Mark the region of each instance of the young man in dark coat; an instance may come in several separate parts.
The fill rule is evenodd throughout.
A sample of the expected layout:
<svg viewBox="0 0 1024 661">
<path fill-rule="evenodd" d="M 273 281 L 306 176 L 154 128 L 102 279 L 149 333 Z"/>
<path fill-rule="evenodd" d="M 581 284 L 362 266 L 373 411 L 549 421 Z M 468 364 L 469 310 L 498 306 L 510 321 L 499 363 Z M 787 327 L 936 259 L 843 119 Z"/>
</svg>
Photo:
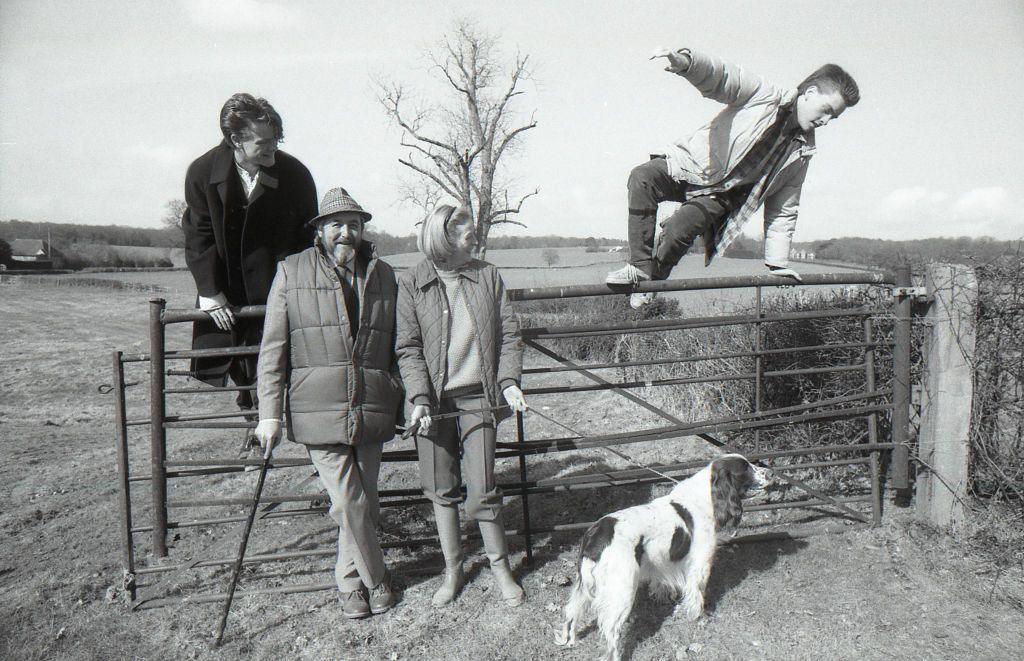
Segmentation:
<svg viewBox="0 0 1024 661">
<path fill-rule="evenodd" d="M 282 119 L 267 100 L 240 92 L 227 100 L 220 113 L 220 127 L 225 140 L 190 164 L 185 181 L 186 210 L 183 216 L 186 261 L 196 283 L 199 308 L 209 313 L 211 320 L 194 323 L 193 349 L 225 348 L 260 344 L 262 322 L 235 318 L 232 309 L 246 305 L 265 305 L 278 262 L 312 244 L 312 231 L 306 224 L 316 213 L 316 190 L 311 174 L 301 162 L 277 148 L 283 136 Z M 256 356 L 198 359 L 192 362 L 193 375 L 212 385 L 223 386 L 228 375 L 236 386 L 247 387 L 255 384 Z M 255 408 L 254 391 L 241 390 L 236 401 L 243 411 Z M 243 455 L 251 444 L 251 436 L 243 447 Z"/>
</svg>

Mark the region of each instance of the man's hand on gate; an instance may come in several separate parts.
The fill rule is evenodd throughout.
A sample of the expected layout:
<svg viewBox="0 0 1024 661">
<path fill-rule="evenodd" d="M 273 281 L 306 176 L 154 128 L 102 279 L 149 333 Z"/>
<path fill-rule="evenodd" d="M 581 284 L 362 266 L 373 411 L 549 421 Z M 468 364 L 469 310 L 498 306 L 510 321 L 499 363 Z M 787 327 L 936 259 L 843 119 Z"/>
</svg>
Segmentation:
<svg viewBox="0 0 1024 661">
<path fill-rule="evenodd" d="M 791 269 L 772 266 L 768 266 L 771 275 L 791 277 L 798 282 L 802 283 L 802 277 L 795 271 Z"/>
<path fill-rule="evenodd" d="M 279 441 L 281 437 L 281 421 L 276 419 L 265 419 L 259 421 L 254 433 L 264 451 L 263 455 L 265 459 L 271 458 L 274 447 Z"/>
<path fill-rule="evenodd" d="M 235 323 L 235 318 L 229 307 L 225 306 L 205 311 L 211 316 L 218 329 L 225 331 L 230 331 Z"/>
<path fill-rule="evenodd" d="M 525 412 L 529 409 L 524 396 L 521 390 L 518 386 L 513 384 L 508 386 L 503 390 L 503 394 L 508 404 L 514 411 L 521 412 Z"/>
<path fill-rule="evenodd" d="M 657 47 L 648 58 L 652 60 L 662 57 L 667 59 L 669 63 L 664 70 L 674 73 L 678 73 L 686 71 L 689 68 L 691 61 L 689 54 L 663 47 Z"/>
</svg>

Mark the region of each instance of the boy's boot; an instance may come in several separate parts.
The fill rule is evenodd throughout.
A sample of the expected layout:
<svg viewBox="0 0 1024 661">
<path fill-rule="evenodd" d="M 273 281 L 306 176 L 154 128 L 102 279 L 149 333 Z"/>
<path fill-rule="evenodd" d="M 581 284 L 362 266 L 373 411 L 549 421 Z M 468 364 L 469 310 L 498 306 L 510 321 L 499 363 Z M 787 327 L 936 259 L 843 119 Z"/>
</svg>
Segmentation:
<svg viewBox="0 0 1024 661">
<path fill-rule="evenodd" d="M 441 585 L 432 597 L 433 606 L 441 606 L 451 603 L 460 592 L 465 582 L 458 505 L 440 505 L 435 503 L 433 507 L 440 544 L 445 561 L 445 570 Z"/>
<path fill-rule="evenodd" d="M 509 566 L 507 544 L 503 524 L 499 521 L 478 521 L 485 551 L 489 560 L 492 573 L 501 591 L 504 602 L 511 606 L 519 606 L 525 601 L 525 595 L 523 589 L 516 581 Z"/>
</svg>

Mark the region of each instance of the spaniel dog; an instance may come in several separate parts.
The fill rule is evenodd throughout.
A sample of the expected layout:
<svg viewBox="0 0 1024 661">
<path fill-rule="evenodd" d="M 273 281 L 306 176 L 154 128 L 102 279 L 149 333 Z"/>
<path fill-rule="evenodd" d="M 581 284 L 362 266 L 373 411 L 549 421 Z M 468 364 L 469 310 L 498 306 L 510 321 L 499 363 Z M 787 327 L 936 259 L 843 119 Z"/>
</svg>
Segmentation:
<svg viewBox="0 0 1024 661">
<path fill-rule="evenodd" d="M 753 466 L 740 454 L 728 454 L 715 459 L 697 473 L 674 486 L 670 493 L 644 504 L 620 510 L 601 518 L 586 531 L 581 540 L 577 577 L 564 611 L 565 621 L 555 641 L 559 645 L 574 645 L 578 624 L 592 611 L 608 644 L 604 659 L 618 660 L 620 656 L 620 636 L 641 582 L 646 582 L 654 589 L 679 600 L 675 611 L 681 610 L 690 621 L 696 621 L 704 611 L 704 592 L 711 570 L 716 547 L 716 531 L 730 524 L 738 524 L 742 514 L 742 498 L 749 493 L 762 489 L 772 481 L 771 470 Z"/>
</svg>

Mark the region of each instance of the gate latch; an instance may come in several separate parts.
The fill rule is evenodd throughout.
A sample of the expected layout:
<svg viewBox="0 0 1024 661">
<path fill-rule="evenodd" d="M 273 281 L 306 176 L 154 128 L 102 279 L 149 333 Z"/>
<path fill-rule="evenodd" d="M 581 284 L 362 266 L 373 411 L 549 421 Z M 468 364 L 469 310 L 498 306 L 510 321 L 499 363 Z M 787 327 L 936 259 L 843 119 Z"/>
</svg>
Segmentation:
<svg viewBox="0 0 1024 661">
<path fill-rule="evenodd" d="M 929 300 L 929 294 L 927 288 L 923 286 L 897 286 L 892 288 L 892 295 L 895 297 L 911 297 L 915 299 L 919 302 L 925 302 Z"/>
</svg>

